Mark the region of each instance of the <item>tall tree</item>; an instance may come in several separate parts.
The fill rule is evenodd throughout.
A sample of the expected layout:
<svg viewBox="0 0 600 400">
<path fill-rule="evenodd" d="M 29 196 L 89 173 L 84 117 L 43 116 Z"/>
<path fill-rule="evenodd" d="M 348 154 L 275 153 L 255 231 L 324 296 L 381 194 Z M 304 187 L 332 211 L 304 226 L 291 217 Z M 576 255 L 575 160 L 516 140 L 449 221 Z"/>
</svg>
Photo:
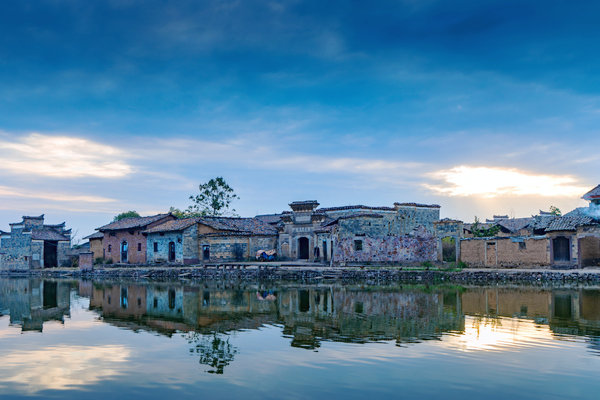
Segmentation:
<svg viewBox="0 0 600 400">
<path fill-rule="evenodd" d="M 119 214 L 114 217 L 113 222 L 115 222 L 126 218 L 141 217 L 136 211 L 130 210 L 132 211 L 123 212 Z"/>
<path fill-rule="evenodd" d="M 222 177 L 218 177 L 209 180 L 208 182 L 199 185 L 199 194 L 190 196 L 190 200 L 195 204 L 187 208 L 186 213 L 191 214 L 199 214 L 207 216 L 235 215 L 236 210 L 230 207 L 232 202 L 239 198 L 231 187 L 226 182 Z"/>
</svg>

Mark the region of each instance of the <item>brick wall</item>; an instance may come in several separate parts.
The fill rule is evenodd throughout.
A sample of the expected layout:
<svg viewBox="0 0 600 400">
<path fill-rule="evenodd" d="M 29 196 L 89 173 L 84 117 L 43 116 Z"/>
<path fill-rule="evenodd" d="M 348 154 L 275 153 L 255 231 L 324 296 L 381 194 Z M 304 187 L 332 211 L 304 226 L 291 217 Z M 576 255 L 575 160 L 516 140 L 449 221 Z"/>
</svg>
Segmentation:
<svg viewBox="0 0 600 400">
<path fill-rule="evenodd" d="M 460 257 L 462 261 L 472 266 L 503 267 L 520 267 L 543 266 L 550 265 L 550 260 L 549 245 L 548 238 L 527 238 L 517 241 L 510 238 L 478 239 L 464 239 L 460 241 Z"/>
</svg>

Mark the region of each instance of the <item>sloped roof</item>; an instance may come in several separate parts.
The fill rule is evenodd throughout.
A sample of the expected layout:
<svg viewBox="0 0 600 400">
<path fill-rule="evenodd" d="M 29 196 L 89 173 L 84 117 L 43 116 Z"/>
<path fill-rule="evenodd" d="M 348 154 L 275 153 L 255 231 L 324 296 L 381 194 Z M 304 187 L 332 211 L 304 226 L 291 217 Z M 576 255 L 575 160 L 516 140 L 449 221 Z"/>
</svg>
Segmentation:
<svg viewBox="0 0 600 400">
<path fill-rule="evenodd" d="M 406 202 L 404 203 L 394 203 L 394 205 L 401 206 L 407 206 L 425 208 L 441 208 L 441 206 L 436 204 L 427 204 L 411 202 Z"/>
<path fill-rule="evenodd" d="M 549 215 L 545 214 L 543 215 L 538 215 L 533 217 L 533 221 L 531 222 L 530 227 L 535 230 L 543 230 L 547 229 L 550 224 L 555 220 L 559 218 L 561 218 L 555 215 Z"/>
<path fill-rule="evenodd" d="M 546 229 L 547 232 L 554 231 L 567 231 L 576 230 L 578 226 L 588 225 L 594 223 L 594 219 L 590 217 L 584 216 L 578 216 L 568 217 L 565 216 L 561 217 L 557 217 L 550 223 Z"/>
<path fill-rule="evenodd" d="M 87 239 L 102 239 L 104 236 L 105 235 L 101 232 L 96 232 L 83 238 L 84 240 Z"/>
<path fill-rule="evenodd" d="M 142 228 L 150 224 L 158 221 L 164 218 L 169 216 L 171 214 L 156 214 L 158 215 L 143 217 L 139 217 L 125 218 L 121 220 L 110 223 L 99 228 L 96 228 L 100 231 L 129 229 L 136 228 Z"/>
<path fill-rule="evenodd" d="M 33 229 L 31 236 L 33 240 L 38 240 L 61 241 L 68 241 L 71 239 L 68 237 L 63 235 L 56 231 L 52 229 Z"/>
<path fill-rule="evenodd" d="M 582 195 L 582 199 L 589 201 L 596 200 L 600 199 L 600 184 L 593 189 L 588 192 L 583 196 Z"/>
<path fill-rule="evenodd" d="M 375 213 L 353 213 L 351 214 L 343 215 L 337 218 L 338 220 L 341 219 L 349 219 L 362 217 L 371 218 L 383 218 L 383 215 Z"/>
<path fill-rule="evenodd" d="M 501 219 L 495 222 L 496 224 L 503 228 L 504 228 L 510 232 L 516 232 L 529 226 L 534 220 L 531 216 L 527 218 L 521 218 Z"/>
<path fill-rule="evenodd" d="M 283 213 L 278 213 L 280 214 L 272 214 L 258 215 L 254 218 L 256 218 L 266 223 L 271 224 L 276 224 L 280 222 L 282 217 Z"/>
<path fill-rule="evenodd" d="M 374 206 L 376 207 L 371 206 L 359 205 L 347 205 L 349 206 L 330 207 L 324 208 L 320 208 L 316 211 L 323 212 L 342 211 L 347 210 L 360 209 L 369 210 L 390 211 L 394 211 L 396 210 L 392 207 L 388 207 L 382 206 L 383 207 Z"/>
<path fill-rule="evenodd" d="M 220 217 L 200 217 L 197 222 L 206 225 L 220 231 L 241 232 L 260 235 L 268 235 L 277 233 L 277 229 L 265 222 L 257 218 L 242 218 Z"/>
<path fill-rule="evenodd" d="M 200 218 L 184 218 L 186 219 L 171 220 L 156 226 L 145 231 L 142 233 L 152 233 L 171 232 L 182 231 L 197 223 Z"/>
</svg>

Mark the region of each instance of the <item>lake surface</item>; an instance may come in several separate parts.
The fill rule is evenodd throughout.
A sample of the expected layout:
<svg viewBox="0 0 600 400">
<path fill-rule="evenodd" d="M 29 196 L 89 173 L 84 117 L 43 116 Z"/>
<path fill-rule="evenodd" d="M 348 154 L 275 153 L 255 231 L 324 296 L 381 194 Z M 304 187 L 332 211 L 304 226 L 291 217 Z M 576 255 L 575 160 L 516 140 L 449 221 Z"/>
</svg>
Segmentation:
<svg viewBox="0 0 600 400">
<path fill-rule="evenodd" d="M 410 398 L 563 399 L 596 399 L 600 398 L 600 288 L 484 287 L 393 285 L 267 283 L 239 284 L 229 282 L 159 283 L 25 279 L 0 279 L 0 398 L 34 397 L 92 399 L 125 398 L 233 398 L 256 399 L 283 398 Z"/>
</svg>

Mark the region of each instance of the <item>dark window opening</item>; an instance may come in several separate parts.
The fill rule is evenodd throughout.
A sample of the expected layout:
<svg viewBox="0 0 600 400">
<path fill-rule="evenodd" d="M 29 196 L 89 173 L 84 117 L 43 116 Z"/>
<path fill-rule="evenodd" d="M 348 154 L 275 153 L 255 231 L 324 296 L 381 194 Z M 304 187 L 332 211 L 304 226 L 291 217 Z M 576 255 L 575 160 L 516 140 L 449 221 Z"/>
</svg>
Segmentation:
<svg viewBox="0 0 600 400">
<path fill-rule="evenodd" d="M 108 252 L 111 253 L 112 247 L 109 243 L 108 248 Z"/>
<path fill-rule="evenodd" d="M 157 308 L 158 306 L 158 300 L 155 296 L 153 299 L 153 308 Z"/>
<path fill-rule="evenodd" d="M 154 252 L 158 252 L 158 244 L 159 243 L 155 242 L 153 244 L 153 250 Z"/>
<path fill-rule="evenodd" d="M 519 250 L 525 250 L 526 248 L 526 243 L 524 242 L 519 242 Z"/>
<path fill-rule="evenodd" d="M 210 304 L 210 292 L 208 291 L 204 291 L 203 294 L 203 306 L 209 306 Z"/>
<path fill-rule="evenodd" d="M 354 312 L 357 313 L 362 314 L 364 311 L 364 306 L 362 302 L 356 302 L 354 306 Z"/>
<path fill-rule="evenodd" d="M 175 291 L 172 289 L 170 289 L 168 293 L 168 305 L 170 309 L 174 309 L 175 307 Z"/>
<path fill-rule="evenodd" d="M 138 307 L 141 307 L 141 298 L 138 297 L 137 302 Z"/>
<path fill-rule="evenodd" d="M 142 244 L 140 243 L 138 243 L 137 248 L 138 252 L 142 250 Z"/>
<path fill-rule="evenodd" d="M 210 246 L 208 245 L 203 245 L 203 260 L 207 261 L 210 260 Z"/>
<path fill-rule="evenodd" d="M 354 243 L 354 250 L 357 251 L 362 251 L 363 249 L 363 241 L 361 240 L 355 240 Z"/>
<path fill-rule="evenodd" d="M 310 309 L 310 304 L 309 291 L 307 290 L 300 290 L 299 293 L 299 311 L 302 312 L 308 312 Z"/>
</svg>

